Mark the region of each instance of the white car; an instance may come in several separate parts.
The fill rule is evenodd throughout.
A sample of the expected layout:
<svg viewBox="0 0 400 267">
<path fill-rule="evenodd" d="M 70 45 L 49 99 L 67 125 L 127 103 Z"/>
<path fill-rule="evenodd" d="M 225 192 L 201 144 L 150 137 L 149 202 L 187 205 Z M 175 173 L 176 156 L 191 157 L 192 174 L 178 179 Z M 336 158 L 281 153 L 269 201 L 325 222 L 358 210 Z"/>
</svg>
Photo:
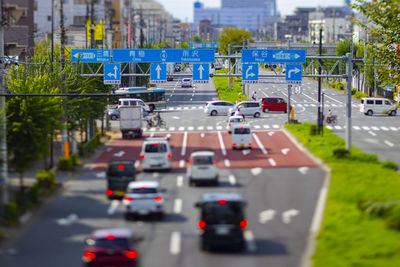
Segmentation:
<svg viewBox="0 0 400 267">
<path fill-rule="evenodd" d="M 243 116 L 230 116 L 228 119 L 228 133 L 231 133 L 234 127 L 243 125 L 244 123 L 245 125 L 245 118 L 244 120 Z"/>
<path fill-rule="evenodd" d="M 145 104 L 143 100 L 135 98 L 120 98 L 118 101 L 118 109 L 122 107 L 129 106 L 142 106 L 144 113 L 148 113 L 151 111 L 150 107 L 146 104 Z"/>
<path fill-rule="evenodd" d="M 204 111 L 207 114 L 212 116 L 221 115 L 227 115 L 229 111 L 229 109 L 233 107 L 235 105 L 232 103 L 227 101 L 223 101 L 217 100 L 219 101 L 213 101 L 207 102 L 206 107 Z"/>
<path fill-rule="evenodd" d="M 143 143 L 142 148 L 140 155 L 142 162 L 142 166 L 144 171 L 149 170 L 158 170 L 163 169 L 167 170 L 171 169 L 171 149 L 167 138 L 154 138 L 150 137 L 145 139 Z"/>
<path fill-rule="evenodd" d="M 140 215 L 144 216 L 149 215 L 156 215 L 160 219 L 162 219 L 164 214 L 164 200 L 163 195 L 160 191 L 159 187 L 159 183 L 156 181 L 133 181 L 128 184 L 127 191 L 123 200 L 123 204 L 126 209 L 125 214 L 125 218 L 128 220 L 132 218 L 136 215 Z"/>
<path fill-rule="evenodd" d="M 192 80 L 189 78 L 183 78 L 181 82 L 181 86 L 182 88 L 187 87 L 192 87 Z"/>
<path fill-rule="evenodd" d="M 189 181 L 189 185 L 196 185 L 199 183 L 211 183 L 215 185 L 219 185 L 219 173 L 218 162 L 216 159 L 215 153 L 211 151 L 199 151 L 193 152 L 190 156 L 189 161 L 187 165 L 187 172 L 186 174 Z"/>
<path fill-rule="evenodd" d="M 229 110 L 229 115 L 230 115 L 236 111 L 239 110 L 239 115 L 252 116 L 256 118 L 260 117 L 261 113 L 261 106 L 259 102 L 255 101 L 243 101 L 238 103 Z"/>
<path fill-rule="evenodd" d="M 252 136 L 251 129 L 250 125 L 246 124 L 245 125 L 239 126 L 235 126 L 232 130 L 232 148 L 235 149 L 240 149 L 247 148 L 251 149 L 252 147 Z"/>
</svg>

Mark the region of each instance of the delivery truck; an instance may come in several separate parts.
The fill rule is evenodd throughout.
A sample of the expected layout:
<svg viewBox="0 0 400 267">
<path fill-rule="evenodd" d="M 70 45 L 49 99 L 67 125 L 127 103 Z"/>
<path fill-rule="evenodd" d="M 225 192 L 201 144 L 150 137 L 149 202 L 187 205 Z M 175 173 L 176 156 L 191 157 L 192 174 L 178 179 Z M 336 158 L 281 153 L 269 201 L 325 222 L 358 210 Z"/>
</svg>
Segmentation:
<svg viewBox="0 0 400 267">
<path fill-rule="evenodd" d="M 120 112 L 120 128 L 122 135 L 123 139 L 140 137 L 142 136 L 143 112 L 142 107 L 140 106 L 122 106 L 119 108 Z"/>
</svg>

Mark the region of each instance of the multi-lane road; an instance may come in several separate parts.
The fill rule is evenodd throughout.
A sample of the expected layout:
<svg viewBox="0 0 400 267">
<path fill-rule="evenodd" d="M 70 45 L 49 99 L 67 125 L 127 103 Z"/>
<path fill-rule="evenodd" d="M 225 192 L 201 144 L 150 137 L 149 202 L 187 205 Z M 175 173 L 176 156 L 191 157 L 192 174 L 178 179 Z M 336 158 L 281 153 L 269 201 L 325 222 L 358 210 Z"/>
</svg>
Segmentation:
<svg viewBox="0 0 400 267">
<path fill-rule="evenodd" d="M 139 244 L 139 254 L 142 266 L 157 267 L 194 266 L 299 266 L 307 245 L 310 229 L 325 176 L 324 172 L 307 153 L 297 146 L 281 128 L 288 115 L 279 113 L 262 114 L 261 118 L 247 118 L 253 129 L 253 150 L 231 150 L 230 135 L 226 133 L 226 116 L 208 117 L 203 111 L 205 102 L 215 99 L 217 95 L 213 84 L 200 84 L 193 88 L 181 88 L 179 82 L 173 81 L 166 84 L 168 107 L 161 113 L 168 126 L 163 129 L 145 129 L 145 136 L 168 136 L 173 147 L 172 159 L 173 163 L 171 172 L 139 173 L 137 180 L 157 180 L 166 191 L 166 215 L 164 221 L 125 221 L 122 207 L 118 201 L 109 201 L 105 195 L 106 184 L 104 171 L 110 159 L 128 158 L 137 160 L 137 168 L 141 169 L 139 153 L 143 139 L 123 140 L 118 136 L 107 143 L 97 158 L 85 165 L 85 169 L 76 179 L 68 181 L 62 194 L 50 204 L 13 245 L 12 250 L 0 254 L 0 266 L 14 267 L 79 266 L 85 239 L 93 229 L 107 227 L 128 227 L 145 239 Z M 246 249 L 243 253 L 233 253 L 229 251 L 204 252 L 199 249 L 197 223 L 199 213 L 193 206 L 202 193 L 210 191 L 240 192 L 247 202 L 246 213 L 249 224 L 245 231 Z M 366 117 L 358 112 L 358 103 L 354 101 L 353 106 L 354 144 L 367 151 L 380 151 L 380 156 L 390 158 L 400 163 L 400 159 L 395 152 L 397 146 L 396 137 L 400 128 L 398 117 Z M 189 187 L 185 175 L 186 161 L 191 152 L 200 148 L 216 150 L 219 161 L 221 184 L 217 187 Z M 303 94 L 293 95 L 292 102 L 297 120 L 315 122 L 317 106 L 316 83 L 306 80 L 303 84 Z M 339 135 L 344 135 L 344 95 L 325 89 L 325 107 L 331 107 L 339 117 L 339 125 L 332 129 Z M 285 96 L 288 87 L 283 80 L 277 78 L 252 86 L 250 90 L 256 90 L 259 97 L 268 96 Z M 118 122 L 113 122 L 113 127 L 118 130 Z"/>
</svg>

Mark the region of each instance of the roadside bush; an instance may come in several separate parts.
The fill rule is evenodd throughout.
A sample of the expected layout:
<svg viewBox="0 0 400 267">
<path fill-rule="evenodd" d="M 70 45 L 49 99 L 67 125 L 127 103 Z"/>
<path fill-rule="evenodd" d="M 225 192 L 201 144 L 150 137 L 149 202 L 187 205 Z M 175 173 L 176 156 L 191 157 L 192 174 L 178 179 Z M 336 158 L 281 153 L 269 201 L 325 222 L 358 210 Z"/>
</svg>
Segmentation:
<svg viewBox="0 0 400 267">
<path fill-rule="evenodd" d="M 349 151 L 348 151 L 345 149 L 339 148 L 341 149 L 337 149 L 333 150 L 333 154 L 336 158 L 340 159 L 341 158 L 345 158 L 349 155 Z"/>
<path fill-rule="evenodd" d="M 334 88 L 338 90 L 342 90 L 343 91 L 345 89 L 346 83 L 338 81 L 336 83 L 335 81 Z"/>
<path fill-rule="evenodd" d="M 9 202 L 9 203 L 5 205 L 5 223 L 10 226 L 14 226 L 18 224 L 19 222 L 19 211 L 18 204 L 15 202 Z"/>
<path fill-rule="evenodd" d="M 73 162 L 72 162 L 71 158 L 60 157 L 59 159 L 58 166 L 59 170 L 66 171 L 73 170 L 74 168 Z"/>
<path fill-rule="evenodd" d="M 81 164 L 81 163 L 77 154 L 72 154 L 71 157 L 72 162 L 73 166 L 76 166 Z"/>
<path fill-rule="evenodd" d="M 318 129 L 317 125 L 311 125 L 310 128 L 310 136 L 314 136 L 317 135 L 318 131 Z"/>
<path fill-rule="evenodd" d="M 56 176 L 54 171 L 53 171 L 42 170 L 38 172 L 36 178 L 38 185 L 38 186 L 46 191 L 48 191 L 54 188 L 56 181 Z"/>
<path fill-rule="evenodd" d="M 29 198 L 28 202 L 34 204 L 38 204 L 40 200 L 40 192 L 41 192 L 40 188 L 39 183 L 38 184 L 37 182 L 33 184 L 32 187 L 27 188 L 25 192 L 25 195 L 26 193 L 28 200 Z"/>
<path fill-rule="evenodd" d="M 390 169 L 397 171 L 398 169 L 398 165 L 394 162 L 389 160 L 385 160 L 387 161 L 382 162 L 382 167 L 389 169 Z"/>
<path fill-rule="evenodd" d="M 100 135 L 96 135 L 93 139 L 86 143 L 84 143 L 78 144 L 78 147 L 79 155 L 83 157 L 88 157 L 101 143 Z"/>
<path fill-rule="evenodd" d="M 368 97 L 368 94 L 366 94 L 361 91 L 358 91 L 354 93 L 354 96 L 355 98 L 360 100 L 365 97 Z"/>
<path fill-rule="evenodd" d="M 387 215 L 385 219 L 385 226 L 390 229 L 396 230 L 400 230 L 400 205 L 396 205 L 390 209 L 390 211 Z"/>
</svg>

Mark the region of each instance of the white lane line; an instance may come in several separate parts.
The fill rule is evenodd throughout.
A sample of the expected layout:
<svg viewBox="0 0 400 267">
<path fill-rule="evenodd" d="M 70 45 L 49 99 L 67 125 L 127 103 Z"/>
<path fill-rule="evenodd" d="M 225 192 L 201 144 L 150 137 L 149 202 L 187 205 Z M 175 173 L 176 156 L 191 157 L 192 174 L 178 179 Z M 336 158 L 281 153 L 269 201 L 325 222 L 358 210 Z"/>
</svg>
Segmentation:
<svg viewBox="0 0 400 267">
<path fill-rule="evenodd" d="M 369 131 L 367 132 L 373 136 L 376 136 L 377 134 L 371 131 Z"/>
<path fill-rule="evenodd" d="M 318 103 L 318 101 L 303 93 L 302 95 L 308 98 L 317 103 Z"/>
<path fill-rule="evenodd" d="M 183 109 L 180 107 L 175 108 L 178 110 L 179 110 Z"/>
<path fill-rule="evenodd" d="M 366 126 L 362 126 L 362 130 L 363 128 L 364 130 L 369 131 L 370 129 L 370 128 Z"/>
<path fill-rule="evenodd" d="M 380 131 L 380 129 L 379 128 L 375 126 L 371 126 L 371 129 L 375 131 Z"/>
<path fill-rule="evenodd" d="M 169 131 L 174 131 L 175 129 L 175 127 L 169 127 Z"/>
<path fill-rule="evenodd" d="M 187 132 L 184 132 L 183 141 L 182 145 L 181 156 L 184 156 L 186 152 L 187 140 Z"/>
<path fill-rule="evenodd" d="M 362 129 L 358 126 L 353 126 L 353 129 L 356 130 L 360 130 Z"/>
<path fill-rule="evenodd" d="M 118 200 L 114 200 L 116 199 L 112 200 L 112 201 L 107 211 L 108 215 L 110 215 L 114 214 L 116 210 L 120 204 L 120 201 Z"/>
<path fill-rule="evenodd" d="M 287 99 L 288 97 L 288 96 L 285 92 L 281 91 L 280 91 L 282 94 L 286 96 Z M 295 99 L 291 98 L 291 101 L 296 102 L 297 102 Z"/>
<path fill-rule="evenodd" d="M 334 125 L 335 129 L 341 130 L 343 128 L 340 126 L 335 126 Z"/>
<path fill-rule="evenodd" d="M 384 143 L 389 146 L 392 147 L 394 146 L 394 144 L 387 140 L 385 140 Z"/>
<path fill-rule="evenodd" d="M 176 184 L 177 182 L 177 187 L 182 187 L 184 178 L 183 176 L 178 176 L 177 179 Z"/>
<path fill-rule="evenodd" d="M 256 129 L 260 129 L 260 125 L 254 125 L 255 130 Z"/>
<path fill-rule="evenodd" d="M 184 131 L 185 127 L 181 126 L 183 127 L 179 127 L 178 130 L 180 131 Z"/>
<path fill-rule="evenodd" d="M 182 211 L 182 199 L 178 198 L 176 200 L 175 198 L 174 205 L 174 213 L 176 214 L 180 214 Z"/>
<path fill-rule="evenodd" d="M 222 126 L 216 126 L 217 131 L 218 130 L 222 130 Z"/>
<path fill-rule="evenodd" d="M 139 166 L 140 164 L 140 161 L 135 161 L 135 164 L 134 165 L 136 170 Z"/>
<path fill-rule="evenodd" d="M 179 163 L 179 168 L 183 168 L 185 164 L 185 161 L 184 160 L 180 160 Z"/>
<path fill-rule="evenodd" d="M 395 127 L 391 127 L 389 128 L 393 131 L 397 131 L 399 130 Z"/>
<path fill-rule="evenodd" d="M 337 100 L 336 99 L 329 96 L 329 95 L 326 94 L 323 96 L 331 99 L 334 101 L 335 101 L 340 104 L 343 104 L 341 101 Z"/>
<path fill-rule="evenodd" d="M 229 159 L 225 159 L 224 162 L 224 163 L 226 167 L 230 167 L 231 165 Z"/>
<path fill-rule="evenodd" d="M 193 101 L 193 98 L 190 98 L 190 101 Z"/>
<path fill-rule="evenodd" d="M 171 233 L 170 242 L 170 250 L 169 250 L 172 255 L 176 255 L 180 253 L 181 249 L 180 247 L 181 245 L 181 233 L 179 232 L 173 232 Z"/>
<path fill-rule="evenodd" d="M 228 179 L 229 177 L 229 181 L 231 185 L 235 185 L 236 184 L 236 180 L 235 176 L 231 174 L 232 175 L 229 175 Z"/>
<path fill-rule="evenodd" d="M 380 127 L 380 128 L 385 131 L 389 131 L 389 129 L 387 127 L 383 126 Z"/>
<path fill-rule="evenodd" d="M 192 106 L 191 110 L 192 108 L 192 110 L 197 108 L 195 107 L 197 106 Z"/>
<path fill-rule="evenodd" d="M 272 128 L 278 129 L 279 127 L 279 125 L 272 125 Z"/>
<path fill-rule="evenodd" d="M 268 160 L 271 165 L 272 166 L 276 166 L 276 163 L 274 159 L 270 158 L 268 159 L 270 160 Z"/>
<path fill-rule="evenodd" d="M 211 126 L 207 126 L 207 130 L 213 130 L 213 127 Z"/>
<path fill-rule="evenodd" d="M 204 127 L 202 126 L 198 126 L 197 129 L 200 130 L 204 130 Z"/>
<path fill-rule="evenodd" d="M 194 127 L 192 126 L 190 126 L 186 129 L 189 131 L 195 130 L 194 129 Z"/>
<path fill-rule="evenodd" d="M 332 126 L 328 125 L 327 124 L 326 128 L 332 130 L 333 129 Z"/>
<path fill-rule="evenodd" d="M 189 107 L 185 107 L 182 109 L 187 110 L 189 109 Z"/>
<path fill-rule="evenodd" d="M 247 243 L 247 247 L 248 251 L 254 252 L 257 249 L 253 234 L 250 230 L 246 230 L 244 233 L 244 237 Z"/>
<path fill-rule="evenodd" d="M 267 150 L 266 150 L 256 134 L 254 133 L 253 132 L 253 136 L 257 144 L 261 150 L 263 154 L 267 154 Z"/>
<path fill-rule="evenodd" d="M 268 125 L 263 125 L 264 130 L 265 129 L 269 129 L 271 127 Z"/>
<path fill-rule="evenodd" d="M 218 138 L 220 143 L 221 149 L 222 154 L 225 155 L 226 155 L 226 151 L 225 146 L 223 141 L 221 132 L 219 130 L 218 132 Z"/>
</svg>

